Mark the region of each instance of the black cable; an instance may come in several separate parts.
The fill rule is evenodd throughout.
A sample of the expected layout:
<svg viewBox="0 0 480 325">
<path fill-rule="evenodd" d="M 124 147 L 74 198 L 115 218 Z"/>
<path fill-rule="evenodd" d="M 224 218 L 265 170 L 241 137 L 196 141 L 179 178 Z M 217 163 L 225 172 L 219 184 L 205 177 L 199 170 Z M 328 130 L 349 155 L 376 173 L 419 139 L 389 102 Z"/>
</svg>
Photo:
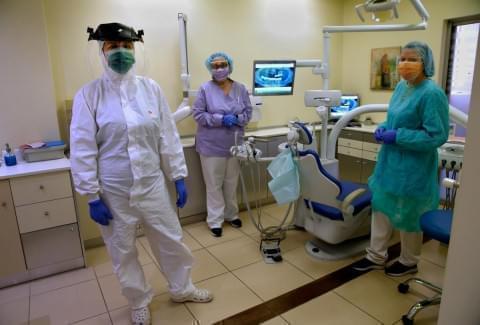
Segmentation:
<svg viewBox="0 0 480 325">
<path fill-rule="evenodd" d="M 445 199 L 443 207 L 444 205 L 444 210 L 447 210 L 449 206 L 450 194 L 450 188 L 446 187 L 445 188 Z M 445 177 L 448 178 L 449 178 L 450 175 L 449 174 L 450 172 L 448 168 L 445 168 Z"/>
<path fill-rule="evenodd" d="M 455 167 L 456 165 L 456 161 L 452 160 L 450 163 L 452 171 L 451 176 L 450 178 L 454 180 L 456 179 L 456 171 Z M 451 193 L 449 203 L 449 209 L 453 209 L 454 201 L 453 197 L 453 193 L 455 189 L 456 188 L 452 188 L 450 192 Z"/>
<path fill-rule="evenodd" d="M 447 162 L 445 159 L 442 159 L 440 165 L 438 169 L 438 180 L 440 189 L 443 191 L 442 188 L 442 178 L 443 180 L 442 174 L 444 170 L 446 171 L 445 167 Z M 443 209 L 446 209 L 446 196 L 445 199 L 443 201 Z M 446 195 L 446 187 L 445 189 L 445 197 Z"/>
</svg>

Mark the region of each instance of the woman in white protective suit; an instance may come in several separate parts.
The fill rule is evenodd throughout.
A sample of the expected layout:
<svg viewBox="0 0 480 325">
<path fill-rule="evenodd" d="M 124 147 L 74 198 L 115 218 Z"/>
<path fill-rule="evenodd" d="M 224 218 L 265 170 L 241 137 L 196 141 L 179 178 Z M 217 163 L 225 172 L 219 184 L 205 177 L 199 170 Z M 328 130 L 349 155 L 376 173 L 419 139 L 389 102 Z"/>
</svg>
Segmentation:
<svg viewBox="0 0 480 325">
<path fill-rule="evenodd" d="M 175 183 L 177 194 L 177 206 L 182 207 L 186 204 L 187 194 L 184 182 L 187 172 L 182 145 L 167 102 L 159 85 L 151 79 L 135 75 L 133 65 L 135 61 L 134 52 L 134 42 L 142 40 L 143 30 L 136 33 L 134 29 L 118 23 L 100 24 L 95 32 L 89 27 L 89 40 L 98 40 L 100 47 L 100 56 L 105 70 L 102 77 L 89 83 L 79 90 L 74 99 L 70 136 L 72 173 L 76 191 L 83 195 L 88 195 L 91 219 L 100 224 L 101 233 L 112 260 L 114 271 L 120 283 L 123 295 L 128 299 L 132 312 L 132 324 L 150 324 L 150 314 L 148 306 L 153 296 L 152 288 L 146 283 L 144 274 L 138 259 L 135 243 L 136 224 L 143 223 L 148 241 L 164 275 L 168 282 L 171 299 L 176 302 L 210 302 L 213 296 L 207 290 L 195 288 L 191 280 L 193 258 L 189 249 L 182 241 L 182 230 L 167 190 L 165 177 Z"/>
</svg>

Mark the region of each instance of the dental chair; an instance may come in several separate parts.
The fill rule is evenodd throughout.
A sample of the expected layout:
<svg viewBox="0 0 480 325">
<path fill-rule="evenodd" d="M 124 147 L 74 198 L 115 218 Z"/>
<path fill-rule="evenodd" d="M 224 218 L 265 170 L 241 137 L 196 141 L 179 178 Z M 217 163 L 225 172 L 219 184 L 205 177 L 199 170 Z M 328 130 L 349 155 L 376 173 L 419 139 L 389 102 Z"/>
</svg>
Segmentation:
<svg viewBox="0 0 480 325">
<path fill-rule="evenodd" d="M 368 237 L 361 242 L 349 240 L 360 237 L 364 237 L 370 233 L 371 211 L 371 194 L 366 185 L 339 180 L 334 175 L 338 175 L 338 161 L 329 161 L 323 164 L 316 150 L 309 149 L 307 150 L 297 150 L 297 158 L 300 186 L 300 195 L 295 208 L 294 222 L 297 227 L 302 227 L 316 238 L 308 241 L 305 246 L 306 250 L 312 257 L 330 260 L 340 259 L 357 254 L 364 250 L 368 244 Z M 304 125 L 298 124 L 297 132 L 301 133 L 299 142 L 308 148 L 314 138 Z"/>
<path fill-rule="evenodd" d="M 298 213 L 304 216 L 303 225 L 305 229 L 319 239 L 329 244 L 338 244 L 350 239 L 367 235 L 370 231 L 371 201 L 371 194 L 366 185 L 337 180 L 322 166 L 318 153 L 312 150 L 299 151 L 298 161 L 301 190 L 300 199 L 297 207 Z"/>
<path fill-rule="evenodd" d="M 451 229 L 453 210 L 433 210 L 422 215 L 420 221 L 422 230 L 425 236 L 426 236 L 439 241 L 444 244 L 449 244 Z M 433 297 L 427 298 L 416 303 L 412 306 L 406 314 L 402 316 L 402 321 L 404 325 L 410 325 L 414 323 L 414 318 L 418 312 L 427 307 L 440 304 L 441 298 L 442 288 L 439 287 L 429 282 L 416 277 L 413 277 L 403 282 L 398 285 L 398 291 L 402 293 L 407 293 L 410 287 L 409 283 L 414 282 L 428 288 L 436 293 Z"/>
</svg>

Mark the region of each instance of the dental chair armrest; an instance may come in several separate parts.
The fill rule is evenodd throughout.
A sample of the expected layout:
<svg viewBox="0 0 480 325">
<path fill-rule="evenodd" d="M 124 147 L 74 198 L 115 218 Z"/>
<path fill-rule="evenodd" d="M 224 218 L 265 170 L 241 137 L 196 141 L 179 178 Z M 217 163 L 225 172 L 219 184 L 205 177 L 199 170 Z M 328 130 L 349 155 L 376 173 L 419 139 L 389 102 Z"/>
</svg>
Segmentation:
<svg viewBox="0 0 480 325">
<path fill-rule="evenodd" d="M 353 201 L 360 196 L 367 190 L 363 188 L 358 188 L 360 189 L 355 190 L 348 195 L 346 196 L 342 202 L 341 207 L 342 214 L 347 215 L 353 215 L 354 210 L 354 206 L 352 204 Z"/>
</svg>

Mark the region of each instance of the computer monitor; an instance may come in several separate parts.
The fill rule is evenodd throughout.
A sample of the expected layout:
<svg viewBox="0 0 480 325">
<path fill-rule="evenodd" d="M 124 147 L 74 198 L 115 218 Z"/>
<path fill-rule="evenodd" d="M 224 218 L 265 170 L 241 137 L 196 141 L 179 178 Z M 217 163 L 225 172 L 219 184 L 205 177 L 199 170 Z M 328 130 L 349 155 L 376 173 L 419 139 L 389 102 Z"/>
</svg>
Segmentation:
<svg viewBox="0 0 480 325">
<path fill-rule="evenodd" d="M 285 95 L 292 95 L 293 93 L 295 74 L 296 60 L 255 60 L 253 70 L 253 96 L 260 96 Z"/>
<path fill-rule="evenodd" d="M 341 118 L 342 116 L 360 106 L 360 98 L 358 94 L 345 94 L 341 96 L 341 99 L 340 106 L 331 107 L 330 115 L 330 119 L 333 120 L 337 120 Z"/>
</svg>

